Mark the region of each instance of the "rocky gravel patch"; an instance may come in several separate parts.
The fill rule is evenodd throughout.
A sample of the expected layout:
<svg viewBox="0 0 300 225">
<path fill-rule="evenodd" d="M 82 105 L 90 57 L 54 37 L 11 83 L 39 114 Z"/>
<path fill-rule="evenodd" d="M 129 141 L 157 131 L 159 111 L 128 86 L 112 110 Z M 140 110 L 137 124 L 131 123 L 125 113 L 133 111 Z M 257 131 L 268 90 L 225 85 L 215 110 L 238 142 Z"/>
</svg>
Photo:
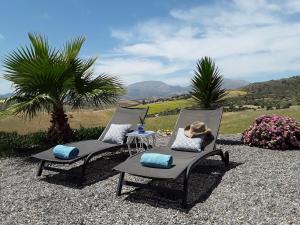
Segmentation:
<svg viewBox="0 0 300 225">
<path fill-rule="evenodd" d="M 0 224 L 133 224 L 300 224 L 300 151 L 280 151 L 268 150 L 244 146 L 240 142 L 240 135 L 233 135 L 229 136 L 220 136 L 217 147 L 230 152 L 230 166 L 227 171 L 219 157 L 212 157 L 195 168 L 190 178 L 189 196 L 188 201 L 189 206 L 187 210 L 180 209 L 180 199 L 170 193 L 160 193 L 153 191 L 123 187 L 123 196 L 115 197 L 118 174 L 110 170 L 115 166 L 126 159 L 128 152 L 122 151 L 113 154 L 109 153 L 95 159 L 87 169 L 87 180 L 79 186 L 76 177 L 45 171 L 40 179 L 36 177 L 37 162 L 25 157 L 0 159 Z M 147 182 L 152 182 L 178 189 L 182 187 L 182 179 L 170 182 L 159 182 L 129 176 L 125 179 Z M 158 141 L 159 145 L 165 145 L 169 137 L 160 137 Z M 81 170 L 77 165 L 70 167 L 72 175 Z"/>
</svg>

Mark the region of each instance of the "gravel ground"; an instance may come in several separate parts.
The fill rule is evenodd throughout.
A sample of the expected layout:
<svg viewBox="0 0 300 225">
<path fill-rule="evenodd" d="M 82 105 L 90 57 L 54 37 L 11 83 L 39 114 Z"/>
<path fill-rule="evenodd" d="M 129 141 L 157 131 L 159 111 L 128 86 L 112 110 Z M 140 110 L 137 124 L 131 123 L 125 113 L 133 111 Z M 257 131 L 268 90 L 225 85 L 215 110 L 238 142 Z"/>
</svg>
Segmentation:
<svg viewBox="0 0 300 225">
<path fill-rule="evenodd" d="M 122 189 L 124 194 L 120 197 L 115 196 L 118 175 L 110 170 L 116 165 L 126 159 L 128 153 L 124 152 L 104 155 L 92 162 L 87 172 L 87 181 L 81 186 L 77 185 L 74 177 L 53 173 L 46 171 L 40 179 L 35 177 L 37 163 L 25 157 L 0 159 L 0 171 L 1 175 L 0 192 L 0 224 L 140 224 L 300 224 L 300 151 L 279 151 L 265 150 L 243 146 L 239 141 L 240 135 L 220 136 L 218 143 L 218 147 L 230 153 L 230 167 L 227 171 L 218 157 L 213 157 L 196 167 L 191 176 L 188 202 L 189 206 L 188 210 L 182 210 L 178 198 L 169 194 L 146 190 L 127 188 Z M 182 188 L 181 179 L 176 182 L 160 182 L 160 185 Z M 162 136 L 159 140 L 159 145 L 164 145 L 168 138 Z M 136 180 L 138 179 L 127 175 L 128 180 Z M 71 171 L 76 173 L 79 169 L 74 167 Z M 153 181 L 142 180 L 146 182 L 155 182 Z"/>
</svg>

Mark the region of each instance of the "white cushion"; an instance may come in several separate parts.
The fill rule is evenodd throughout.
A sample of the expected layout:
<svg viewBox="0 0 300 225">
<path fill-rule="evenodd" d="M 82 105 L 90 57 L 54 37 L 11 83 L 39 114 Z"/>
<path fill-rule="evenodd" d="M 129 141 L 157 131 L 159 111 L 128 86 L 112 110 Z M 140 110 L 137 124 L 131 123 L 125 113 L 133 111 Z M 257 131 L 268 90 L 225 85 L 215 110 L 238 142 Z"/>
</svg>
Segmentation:
<svg viewBox="0 0 300 225">
<path fill-rule="evenodd" d="M 177 134 L 176 138 L 171 147 L 172 149 L 177 150 L 186 151 L 199 152 L 203 149 L 201 149 L 204 137 L 205 137 L 204 135 L 199 137 L 191 138 L 187 137 L 184 133 L 184 128 L 179 128 Z"/>
<path fill-rule="evenodd" d="M 111 124 L 107 132 L 102 140 L 104 142 L 115 144 L 123 144 L 126 135 L 129 131 L 132 126 L 131 124 Z"/>
</svg>

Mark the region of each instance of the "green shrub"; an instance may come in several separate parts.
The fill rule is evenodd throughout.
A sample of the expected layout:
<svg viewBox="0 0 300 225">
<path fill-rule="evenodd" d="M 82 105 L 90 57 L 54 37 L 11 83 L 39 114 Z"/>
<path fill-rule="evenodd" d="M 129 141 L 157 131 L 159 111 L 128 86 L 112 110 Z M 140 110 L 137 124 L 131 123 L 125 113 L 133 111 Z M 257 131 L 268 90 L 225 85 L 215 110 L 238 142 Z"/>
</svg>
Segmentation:
<svg viewBox="0 0 300 225">
<path fill-rule="evenodd" d="M 267 105 L 266 108 L 266 110 L 272 110 L 274 108 L 270 105 Z"/>
<path fill-rule="evenodd" d="M 24 153 L 29 153 L 30 150 L 44 150 L 51 147 L 47 139 L 47 132 L 41 131 L 39 132 L 21 135 L 16 132 L 6 133 L 8 132 L 0 132 L 0 157 L 15 155 L 18 155 Z M 73 141 L 78 141 L 92 139 L 98 139 L 104 129 L 103 127 L 85 128 L 81 127 L 81 128 L 73 130 L 74 136 Z"/>
<path fill-rule="evenodd" d="M 290 107 L 292 104 L 288 102 L 286 103 L 284 103 L 281 108 L 284 109 L 290 108 Z"/>
<path fill-rule="evenodd" d="M 24 135 L 20 135 L 16 132 L 8 133 L 4 132 L 0 132 L 0 156 L 6 156 L 14 154 L 21 150 L 35 148 L 41 146 L 45 146 L 47 142 L 47 136 L 46 132 L 40 132 L 32 133 Z"/>
<path fill-rule="evenodd" d="M 174 108 L 176 109 L 169 110 L 159 113 L 159 116 L 162 116 L 175 115 L 179 113 L 181 109 L 179 108 Z"/>
<path fill-rule="evenodd" d="M 78 141 L 92 139 L 98 139 L 102 133 L 104 129 L 104 127 L 100 127 L 86 128 L 82 127 L 76 130 L 73 130 L 73 131 L 74 136 L 73 137 L 74 141 Z"/>
</svg>

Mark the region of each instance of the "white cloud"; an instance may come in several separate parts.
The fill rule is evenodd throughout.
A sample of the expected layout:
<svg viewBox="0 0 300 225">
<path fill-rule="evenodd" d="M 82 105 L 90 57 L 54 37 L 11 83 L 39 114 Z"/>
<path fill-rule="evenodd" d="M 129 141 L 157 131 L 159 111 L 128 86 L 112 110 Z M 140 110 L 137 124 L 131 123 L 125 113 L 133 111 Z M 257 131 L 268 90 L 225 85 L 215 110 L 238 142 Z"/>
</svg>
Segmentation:
<svg viewBox="0 0 300 225">
<path fill-rule="evenodd" d="M 167 77 L 163 79 L 163 81 L 170 85 L 174 85 L 187 86 L 191 84 L 191 79 L 193 75 L 191 72 L 189 73 L 185 73 L 184 76 Z"/>
<path fill-rule="evenodd" d="M 246 1 L 242 0 L 232 0 L 230 1 L 216 1 L 209 5 L 201 5 L 186 9 L 173 9 L 167 18 L 161 19 L 154 18 L 148 21 L 143 21 L 130 28 L 112 30 L 112 36 L 121 40 L 120 46 L 114 49 L 114 53 L 123 55 L 122 57 L 110 58 L 98 65 L 98 69 L 102 69 L 121 75 L 129 82 L 140 80 L 148 80 L 150 75 L 156 78 L 161 78 L 168 82 L 180 84 L 190 79 L 190 73 L 197 59 L 207 55 L 214 57 L 225 77 L 243 78 L 256 77 L 260 74 L 283 74 L 287 71 L 300 72 L 300 54 L 297 47 L 300 42 L 300 21 L 294 14 L 300 12 L 300 1 L 296 0 L 279 1 L 261 0 Z M 179 71 L 184 71 L 182 77 L 163 76 L 167 74 L 178 74 Z"/>
<path fill-rule="evenodd" d="M 148 80 L 158 80 L 165 75 L 173 73 L 179 70 L 185 66 L 181 63 L 177 63 L 173 64 L 164 63 L 158 60 L 154 60 L 135 58 L 121 58 L 106 58 L 98 60 L 95 70 L 96 73 L 106 73 L 118 76 L 127 84 L 139 81 L 145 80 L 145 78 Z"/>
<path fill-rule="evenodd" d="M 12 83 L 6 80 L 0 78 L 0 94 L 2 94 L 11 93 L 13 90 Z"/>
<path fill-rule="evenodd" d="M 295 13 L 300 12 L 300 1 L 298 0 L 289 0 L 285 2 L 284 3 L 284 9 L 287 10 L 288 13 Z"/>
</svg>

